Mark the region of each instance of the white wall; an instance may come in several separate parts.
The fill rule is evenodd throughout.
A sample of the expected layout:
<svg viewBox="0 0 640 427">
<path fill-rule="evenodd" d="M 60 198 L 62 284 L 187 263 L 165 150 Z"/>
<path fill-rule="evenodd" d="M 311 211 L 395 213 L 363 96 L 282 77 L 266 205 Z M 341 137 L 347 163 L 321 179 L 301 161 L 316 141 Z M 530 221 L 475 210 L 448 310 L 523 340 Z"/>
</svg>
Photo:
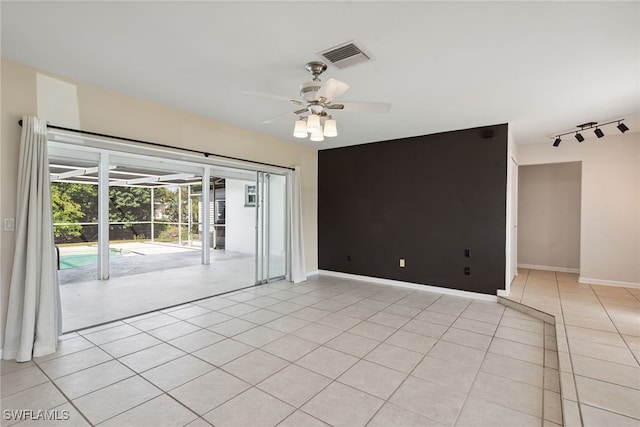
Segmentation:
<svg viewBox="0 0 640 427">
<path fill-rule="evenodd" d="M 519 214 L 518 229 L 518 262 L 520 266 L 562 271 L 579 271 L 580 261 L 581 184 L 581 162 L 571 162 L 542 165 L 519 166 L 518 209 Z"/>
<path fill-rule="evenodd" d="M 20 133 L 18 122 L 22 115 L 35 115 L 55 125 L 155 142 L 251 160 L 288 166 L 298 165 L 301 169 L 303 231 L 305 240 L 305 262 L 309 272 L 317 270 L 317 150 L 255 133 L 171 108 L 120 94 L 92 85 L 43 72 L 3 59 L 1 63 L 0 198 L 0 218 L 15 218 L 17 173 Z M 15 233 L 0 231 L 0 342 L 3 342 L 4 326 L 15 243 Z"/>
<path fill-rule="evenodd" d="M 518 231 L 517 226 L 518 216 L 517 212 L 518 188 L 518 162 L 517 158 L 518 148 L 514 140 L 510 125 L 508 128 L 506 162 L 506 179 L 507 183 L 506 190 L 506 214 L 505 268 L 505 286 L 504 290 L 498 290 L 498 295 L 508 295 L 510 292 L 510 286 L 517 273 L 517 237 Z"/>
<path fill-rule="evenodd" d="M 256 207 L 245 207 L 245 185 L 255 185 L 255 181 L 249 181 L 233 179 L 226 179 L 225 183 L 226 203 L 225 201 L 226 211 L 225 222 L 226 226 L 225 237 L 225 250 L 232 252 L 248 254 L 255 254 L 255 240 L 256 232 L 255 228 L 256 220 Z"/>
<path fill-rule="evenodd" d="M 583 282 L 640 285 L 640 133 L 617 134 L 614 126 L 609 128 L 605 137 L 601 139 L 588 139 L 581 143 L 569 140 L 563 141 L 559 147 L 553 147 L 551 143 L 520 145 L 518 155 L 520 165 L 530 165 L 582 161 L 582 185 L 580 251 L 580 277 Z"/>
</svg>

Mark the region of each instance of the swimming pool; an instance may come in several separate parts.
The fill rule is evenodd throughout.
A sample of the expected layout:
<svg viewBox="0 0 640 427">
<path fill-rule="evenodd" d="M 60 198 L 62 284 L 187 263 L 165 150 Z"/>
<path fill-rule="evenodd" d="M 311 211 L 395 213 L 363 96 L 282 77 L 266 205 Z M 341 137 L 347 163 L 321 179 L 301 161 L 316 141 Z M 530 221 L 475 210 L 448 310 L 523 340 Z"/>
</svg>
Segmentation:
<svg viewBox="0 0 640 427">
<path fill-rule="evenodd" d="M 90 253 L 86 254 L 64 254 L 60 256 L 60 270 L 75 268 L 83 266 L 97 263 L 97 253 Z M 115 249 L 110 249 L 110 258 L 114 258 L 122 256 L 122 251 Z"/>
</svg>

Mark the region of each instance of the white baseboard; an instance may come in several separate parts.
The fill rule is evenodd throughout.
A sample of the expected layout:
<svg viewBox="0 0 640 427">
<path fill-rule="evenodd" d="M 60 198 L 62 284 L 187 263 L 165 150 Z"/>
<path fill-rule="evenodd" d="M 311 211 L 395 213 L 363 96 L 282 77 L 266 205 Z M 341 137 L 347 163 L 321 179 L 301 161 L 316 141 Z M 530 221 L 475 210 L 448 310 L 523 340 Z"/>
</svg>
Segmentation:
<svg viewBox="0 0 640 427">
<path fill-rule="evenodd" d="M 528 264 L 518 264 L 517 267 L 520 268 L 549 271 L 561 272 L 570 273 L 578 273 L 580 272 L 579 268 L 570 268 L 551 266 L 534 265 Z"/>
<path fill-rule="evenodd" d="M 320 271 L 318 270 L 314 270 L 316 271 L 307 272 L 306 275 L 308 276 L 312 276 L 320 274 Z"/>
<path fill-rule="evenodd" d="M 588 284 L 607 286 L 622 287 L 636 288 L 640 288 L 640 283 L 632 282 L 628 282 L 607 280 L 595 279 L 591 278 L 579 277 L 578 280 L 579 283 Z"/>
<path fill-rule="evenodd" d="M 325 270 L 319 270 L 319 274 L 336 277 L 354 280 L 365 281 L 374 283 L 401 287 L 438 293 L 476 299 L 493 302 L 497 302 L 497 296 L 454 289 L 413 283 L 373 277 Z"/>
<path fill-rule="evenodd" d="M 497 292 L 497 296 L 504 297 L 508 297 L 510 293 L 506 290 L 498 289 Z"/>
</svg>

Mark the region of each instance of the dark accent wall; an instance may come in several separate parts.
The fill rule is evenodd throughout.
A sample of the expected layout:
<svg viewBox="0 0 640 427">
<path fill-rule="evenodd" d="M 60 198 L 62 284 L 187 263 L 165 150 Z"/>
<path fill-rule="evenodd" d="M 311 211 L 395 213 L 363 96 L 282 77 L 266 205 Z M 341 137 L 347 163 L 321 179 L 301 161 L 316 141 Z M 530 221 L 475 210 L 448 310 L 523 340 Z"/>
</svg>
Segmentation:
<svg viewBox="0 0 640 427">
<path fill-rule="evenodd" d="M 497 125 L 319 151 L 318 199 L 319 269 L 443 287 L 495 295 L 497 289 L 504 289 L 505 271 L 507 148 L 507 124 Z M 401 257 L 406 260 L 406 268 L 399 267 Z M 465 257 L 465 249 L 469 249 L 469 257 Z"/>
</svg>

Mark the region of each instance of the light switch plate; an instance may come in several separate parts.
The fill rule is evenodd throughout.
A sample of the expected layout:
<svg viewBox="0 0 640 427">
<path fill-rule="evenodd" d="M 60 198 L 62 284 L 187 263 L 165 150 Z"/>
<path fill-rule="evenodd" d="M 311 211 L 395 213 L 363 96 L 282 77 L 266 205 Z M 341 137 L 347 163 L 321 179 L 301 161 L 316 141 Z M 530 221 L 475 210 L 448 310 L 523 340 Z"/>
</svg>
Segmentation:
<svg viewBox="0 0 640 427">
<path fill-rule="evenodd" d="M 13 218 L 4 218 L 4 223 L 3 225 L 4 231 L 14 231 L 15 229 L 15 219 Z"/>
</svg>

